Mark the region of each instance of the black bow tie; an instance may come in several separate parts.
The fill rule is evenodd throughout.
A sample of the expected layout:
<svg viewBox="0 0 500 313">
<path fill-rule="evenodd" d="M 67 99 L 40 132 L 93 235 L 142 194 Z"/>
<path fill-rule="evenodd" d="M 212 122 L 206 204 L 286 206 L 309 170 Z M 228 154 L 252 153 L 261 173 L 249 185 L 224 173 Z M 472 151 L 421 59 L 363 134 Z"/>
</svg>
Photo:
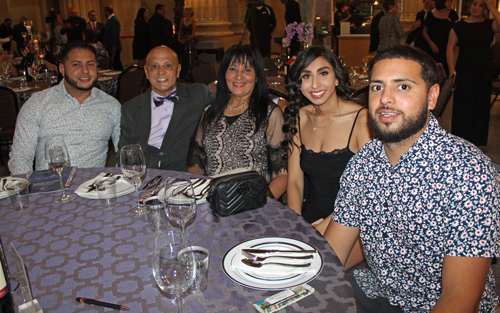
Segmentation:
<svg viewBox="0 0 500 313">
<path fill-rule="evenodd" d="M 178 102 L 179 100 L 179 98 L 176 92 L 173 92 L 168 95 L 169 96 L 163 97 L 155 97 L 153 98 L 153 102 L 154 102 L 156 107 L 161 106 L 164 102 L 165 100 L 169 100 L 173 102 Z"/>
</svg>

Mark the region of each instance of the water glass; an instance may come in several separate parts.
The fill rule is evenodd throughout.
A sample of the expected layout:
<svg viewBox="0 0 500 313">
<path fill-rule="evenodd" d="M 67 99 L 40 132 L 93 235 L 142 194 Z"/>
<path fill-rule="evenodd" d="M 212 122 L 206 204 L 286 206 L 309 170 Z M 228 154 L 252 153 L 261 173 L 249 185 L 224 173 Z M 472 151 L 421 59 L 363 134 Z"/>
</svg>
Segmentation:
<svg viewBox="0 0 500 313">
<path fill-rule="evenodd" d="M 146 219 L 148 223 L 150 230 L 155 233 L 160 233 L 166 231 L 168 222 L 164 207 L 164 203 L 160 201 L 158 197 L 152 197 L 147 199 L 143 203 L 146 208 L 147 208 Z"/>
<path fill-rule="evenodd" d="M 95 184 L 98 196 L 100 200 L 101 205 L 108 207 L 116 205 L 117 201 L 116 200 L 116 178 L 112 177 L 103 177 L 96 180 Z"/>
<path fill-rule="evenodd" d="M 10 194 L 9 198 L 15 210 L 17 211 L 25 209 L 29 206 L 29 182 L 19 181 L 11 181 L 6 183 L 4 187 Z"/>
<path fill-rule="evenodd" d="M 196 265 L 196 275 L 195 280 L 192 286 L 187 290 L 191 294 L 199 294 L 206 290 L 208 286 L 209 254 L 210 256 L 209 249 L 199 246 L 192 246 L 191 249 L 194 254 Z"/>
<path fill-rule="evenodd" d="M 57 83 L 58 81 L 58 77 L 55 75 L 51 76 L 50 77 L 50 81 L 51 85 L 53 85 Z"/>
</svg>

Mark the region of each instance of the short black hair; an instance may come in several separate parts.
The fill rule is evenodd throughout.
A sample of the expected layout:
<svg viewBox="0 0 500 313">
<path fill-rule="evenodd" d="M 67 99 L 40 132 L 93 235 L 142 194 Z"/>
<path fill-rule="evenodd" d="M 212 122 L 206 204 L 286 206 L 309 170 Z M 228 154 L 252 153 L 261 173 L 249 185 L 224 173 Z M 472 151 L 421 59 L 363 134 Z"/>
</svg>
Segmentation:
<svg viewBox="0 0 500 313">
<path fill-rule="evenodd" d="M 374 66 L 378 61 L 386 59 L 403 59 L 413 61 L 419 63 L 421 67 L 421 76 L 425 81 L 428 91 L 433 85 L 442 83 L 443 77 L 443 73 L 436 61 L 421 49 L 405 45 L 398 45 L 378 53 L 369 65 L 369 75 L 371 79 Z"/>
<path fill-rule="evenodd" d="M 4 23 L 7 22 L 11 22 L 12 20 L 10 18 L 6 18 L 4 21 Z"/>
<path fill-rule="evenodd" d="M 113 7 L 111 6 L 105 6 L 104 9 L 105 12 L 112 14 L 114 13 Z"/>
<path fill-rule="evenodd" d="M 396 0 L 383 0 L 382 5 L 382 6 L 384 10 L 385 11 L 386 11 L 390 10 L 390 6 L 394 6 L 396 4 Z"/>
<path fill-rule="evenodd" d="M 156 12 L 156 11 L 166 6 L 162 4 L 157 4 L 155 7 L 155 14 Z"/>
<path fill-rule="evenodd" d="M 97 61 L 97 54 L 96 50 L 93 46 L 88 43 L 84 41 L 72 41 L 61 49 L 60 56 L 62 64 L 63 63 L 67 61 L 68 57 L 68 55 L 72 50 L 77 49 L 82 49 L 91 51 L 96 59 Z"/>
<path fill-rule="evenodd" d="M 90 12 L 91 13 L 93 12 L 97 14 L 95 10 L 92 10 L 88 12 L 88 16 L 90 16 Z"/>
<path fill-rule="evenodd" d="M 345 4 L 344 2 L 337 2 L 336 5 L 335 5 L 338 10 L 340 10 L 344 8 Z"/>
</svg>

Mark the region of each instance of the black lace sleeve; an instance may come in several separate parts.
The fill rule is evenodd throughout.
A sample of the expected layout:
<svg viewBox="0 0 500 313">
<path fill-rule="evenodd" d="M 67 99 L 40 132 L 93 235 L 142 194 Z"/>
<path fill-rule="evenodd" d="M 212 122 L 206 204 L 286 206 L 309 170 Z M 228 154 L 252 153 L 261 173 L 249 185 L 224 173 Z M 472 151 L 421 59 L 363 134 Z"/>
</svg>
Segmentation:
<svg viewBox="0 0 500 313">
<path fill-rule="evenodd" d="M 286 147 L 283 143 L 285 136 L 282 129 L 284 121 L 283 113 L 279 107 L 275 106 L 270 114 L 266 133 L 267 139 L 267 147 L 269 172 L 271 176 L 271 180 L 279 174 L 287 171 L 288 159 L 288 152 Z"/>
<path fill-rule="evenodd" d="M 187 167 L 197 166 L 206 174 L 206 169 L 207 157 L 206 152 L 203 146 L 203 131 L 202 122 L 204 115 L 203 114 L 198 125 L 198 127 L 191 139 L 188 155 L 187 162 Z"/>
</svg>

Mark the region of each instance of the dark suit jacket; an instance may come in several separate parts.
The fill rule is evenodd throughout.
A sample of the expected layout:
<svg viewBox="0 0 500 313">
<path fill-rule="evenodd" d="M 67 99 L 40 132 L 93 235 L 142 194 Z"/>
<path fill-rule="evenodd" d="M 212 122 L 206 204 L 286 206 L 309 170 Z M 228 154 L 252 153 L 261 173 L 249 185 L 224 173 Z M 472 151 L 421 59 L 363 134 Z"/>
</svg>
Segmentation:
<svg viewBox="0 0 500 313">
<path fill-rule="evenodd" d="M 373 17 L 372 22 L 370 28 L 370 41 L 369 52 L 375 52 L 377 51 L 380 40 L 379 23 L 381 18 L 385 15 L 385 11 L 381 10 L 380 12 Z"/>
<path fill-rule="evenodd" d="M 159 14 L 155 13 L 148 21 L 148 25 L 150 37 L 150 42 L 151 48 L 162 45 L 165 45 L 173 49 L 173 36 L 172 38 L 173 33 L 172 22 Z"/>
<path fill-rule="evenodd" d="M 22 37 L 22 33 L 25 32 L 27 32 L 26 28 L 23 23 L 20 23 L 13 26 L 13 33 L 14 39 L 17 43 L 17 48 L 20 53 L 22 48 L 23 48 L 24 42 L 24 38 Z"/>
<path fill-rule="evenodd" d="M 187 158 L 191 138 L 197 128 L 201 116 L 206 106 L 214 101 L 214 97 L 206 86 L 201 84 L 187 84 L 177 83 L 177 88 L 176 92 L 179 97 L 179 102 L 175 103 L 173 113 L 167 130 L 164 137 L 162 145 L 160 149 L 148 145 L 149 138 L 151 127 L 151 91 L 144 93 L 122 105 L 121 128 L 121 134 L 118 149 L 126 145 L 133 144 L 140 144 L 143 149 L 146 160 L 147 168 L 157 168 L 169 170 L 183 171 L 187 171 Z M 119 153 L 117 153 L 117 161 L 119 165 Z"/>
<path fill-rule="evenodd" d="M 422 35 L 422 33 L 424 25 L 425 10 L 422 10 L 417 13 L 415 21 L 420 20 L 421 22 L 421 26 L 417 28 L 413 31 L 409 33 L 406 41 L 407 44 L 411 44 L 414 40 L 415 41 L 414 46 L 419 48 L 423 50 L 428 53 L 431 51 L 429 44 L 425 40 Z"/>
<path fill-rule="evenodd" d="M 116 16 L 112 16 L 112 17 L 108 19 L 103 29 L 104 33 L 103 38 L 103 44 L 107 51 L 111 53 L 113 47 L 116 46 L 118 51 L 122 51 L 122 46 L 120 38 L 120 32 L 121 28 L 119 20 Z"/>
<path fill-rule="evenodd" d="M 300 7 L 299 3 L 294 0 L 288 0 L 285 4 L 285 9 L 286 7 L 285 13 L 285 17 L 286 25 L 287 25 L 296 21 L 297 23 L 301 23 Z"/>
<path fill-rule="evenodd" d="M 78 16 L 74 16 L 67 19 L 66 22 L 67 22 L 72 25 L 72 28 L 69 28 L 64 30 L 67 35 L 68 39 L 68 43 L 78 40 L 82 40 L 83 32 L 86 28 L 86 20 Z"/>
<path fill-rule="evenodd" d="M 96 27 L 100 32 L 100 34 L 98 35 L 96 35 L 97 40 L 102 42 L 103 38 L 104 28 L 104 24 L 100 22 L 96 21 Z M 87 30 L 88 29 L 92 29 L 91 26 L 90 22 L 89 21 L 86 25 Z"/>
</svg>

